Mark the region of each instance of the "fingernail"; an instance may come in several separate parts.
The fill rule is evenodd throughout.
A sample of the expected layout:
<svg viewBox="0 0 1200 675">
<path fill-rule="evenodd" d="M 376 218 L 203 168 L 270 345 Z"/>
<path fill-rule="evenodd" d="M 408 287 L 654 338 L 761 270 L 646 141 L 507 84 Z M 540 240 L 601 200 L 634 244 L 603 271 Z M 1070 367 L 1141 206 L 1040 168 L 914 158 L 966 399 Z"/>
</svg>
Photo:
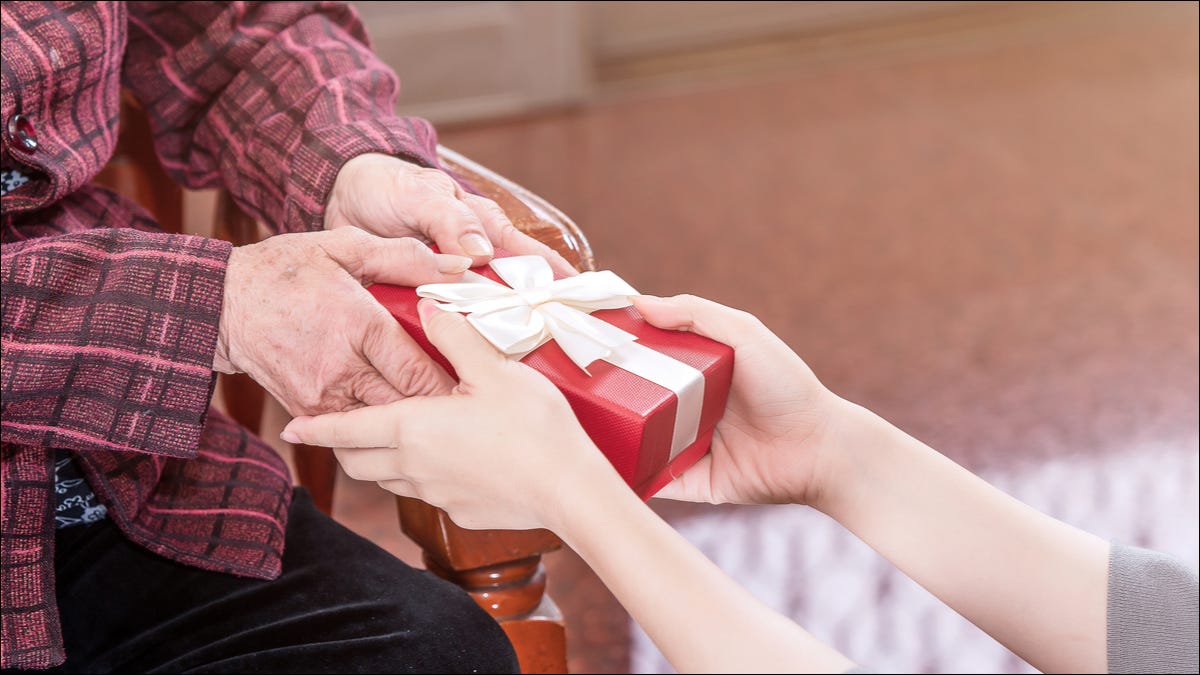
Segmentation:
<svg viewBox="0 0 1200 675">
<path fill-rule="evenodd" d="M 300 438 L 293 430 L 286 428 L 280 433 L 280 437 L 283 441 L 294 444 L 300 443 Z"/>
<path fill-rule="evenodd" d="M 482 235 L 475 233 L 468 233 L 459 238 L 459 242 L 464 252 L 471 256 L 493 256 L 494 250 L 490 242 Z"/>
<path fill-rule="evenodd" d="M 473 261 L 470 257 L 447 254 L 436 254 L 437 270 L 442 273 L 447 274 L 458 274 L 466 271 L 471 265 Z"/>
<path fill-rule="evenodd" d="M 428 299 L 422 299 L 418 304 L 417 309 L 422 322 L 423 323 L 427 323 L 432 316 L 438 311 L 437 304 L 434 300 Z"/>
</svg>

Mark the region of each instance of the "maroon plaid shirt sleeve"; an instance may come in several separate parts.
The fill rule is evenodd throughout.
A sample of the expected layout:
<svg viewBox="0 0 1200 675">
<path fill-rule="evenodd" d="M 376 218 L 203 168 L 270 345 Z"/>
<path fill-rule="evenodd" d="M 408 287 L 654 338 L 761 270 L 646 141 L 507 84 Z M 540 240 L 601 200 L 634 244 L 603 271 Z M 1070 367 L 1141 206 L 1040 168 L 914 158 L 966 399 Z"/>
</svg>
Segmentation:
<svg viewBox="0 0 1200 675">
<path fill-rule="evenodd" d="M 372 151 L 395 155 L 425 166 L 436 166 L 436 133 L 425 119 L 396 117 L 393 106 L 400 86 L 393 72 L 372 53 L 356 12 L 346 3 L 261 2 L 129 2 L 129 41 L 121 80 L 147 108 L 156 138 L 156 149 L 164 166 L 176 180 L 191 188 L 225 186 L 245 211 L 278 231 L 308 231 L 322 228 L 325 202 L 343 162 Z"/>
<path fill-rule="evenodd" d="M 123 229 L 100 229 L 72 234 L 4 244 L 2 259 L 3 299 L 3 382 L 2 425 L 4 442 L 85 452 L 97 450 L 136 451 L 183 457 L 195 455 L 214 380 L 212 364 L 223 293 L 225 267 L 231 245 L 214 239 Z"/>
</svg>

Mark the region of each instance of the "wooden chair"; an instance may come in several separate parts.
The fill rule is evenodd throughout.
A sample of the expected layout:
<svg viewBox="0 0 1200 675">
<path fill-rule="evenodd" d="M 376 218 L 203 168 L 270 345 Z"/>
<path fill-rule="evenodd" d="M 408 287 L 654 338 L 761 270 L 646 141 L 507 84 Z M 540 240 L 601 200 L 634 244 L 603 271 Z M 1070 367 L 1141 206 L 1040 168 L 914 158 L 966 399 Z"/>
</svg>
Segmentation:
<svg viewBox="0 0 1200 675">
<path fill-rule="evenodd" d="M 547 530 L 513 531 L 475 531 L 458 528 L 444 512 L 416 499 L 397 498 L 400 525 L 405 533 L 421 547 L 427 569 L 461 586 L 501 624 L 512 641 L 524 673 L 566 673 L 566 633 L 560 611 L 545 592 L 546 582 L 542 554 L 561 548 L 561 541 Z M 155 157 L 149 124 L 135 102 L 128 98 L 123 103 L 121 136 L 114 156 L 96 181 L 132 198 L 150 211 L 168 231 L 183 232 L 184 192 L 168 178 Z M 571 220 L 542 198 L 451 150 L 439 146 L 438 155 L 445 168 L 465 178 L 501 206 L 516 227 L 553 247 L 580 270 L 594 269 L 592 254 L 585 236 Z M 329 448 L 295 447 L 293 458 L 298 483 L 308 488 L 321 510 L 331 513 L 337 468 L 336 460 Z M 279 406 L 247 376 L 221 376 L 217 387 L 226 409 L 234 418 L 254 431 L 261 430 L 266 406 Z M 238 208 L 228 193 L 221 190 L 217 196 L 213 234 L 240 246 L 260 240 L 268 232 Z"/>
</svg>

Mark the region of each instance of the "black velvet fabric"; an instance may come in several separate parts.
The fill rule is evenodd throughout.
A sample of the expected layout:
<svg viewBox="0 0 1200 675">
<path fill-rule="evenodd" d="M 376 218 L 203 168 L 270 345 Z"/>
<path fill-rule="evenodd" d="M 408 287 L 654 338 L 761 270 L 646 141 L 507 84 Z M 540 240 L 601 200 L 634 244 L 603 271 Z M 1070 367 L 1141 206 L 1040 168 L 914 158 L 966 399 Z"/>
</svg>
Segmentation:
<svg viewBox="0 0 1200 675">
<path fill-rule="evenodd" d="M 319 512 L 304 489 L 297 489 L 289 516 L 282 576 L 274 581 L 253 580 L 199 570 L 169 561 L 127 541 L 109 520 L 60 530 L 56 540 L 57 589 L 68 659 L 61 672 L 348 673 L 488 673 L 517 672 L 516 657 L 502 629 L 459 588 L 423 570 L 413 568 Z"/>
</svg>

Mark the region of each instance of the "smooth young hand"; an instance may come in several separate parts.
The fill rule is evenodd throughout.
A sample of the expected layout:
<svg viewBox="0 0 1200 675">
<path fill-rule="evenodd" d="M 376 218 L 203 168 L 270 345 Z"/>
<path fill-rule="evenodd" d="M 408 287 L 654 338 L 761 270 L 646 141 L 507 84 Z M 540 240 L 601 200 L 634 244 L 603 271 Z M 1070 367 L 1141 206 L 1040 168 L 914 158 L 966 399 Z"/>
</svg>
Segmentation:
<svg viewBox="0 0 1200 675">
<path fill-rule="evenodd" d="M 655 496 L 680 500 L 719 503 L 813 503 L 819 499 L 827 454 L 835 451 L 838 421 L 848 404 L 830 392 L 796 354 L 753 315 L 693 296 L 684 295 L 671 298 L 635 297 L 634 304 L 648 322 L 660 328 L 688 330 L 732 346 L 735 351 L 733 379 L 725 413 L 715 429 L 711 451 Z"/>
<path fill-rule="evenodd" d="M 327 231 L 349 225 L 386 238 L 413 237 L 438 245 L 440 252 L 472 257 L 473 265 L 486 264 L 493 256 L 493 244 L 515 254 L 543 256 L 559 274 L 576 274 L 573 267 L 549 247 L 519 231 L 494 201 L 466 192 L 446 173 L 434 168 L 422 167 L 395 157 L 373 153 L 358 156 L 347 162 L 338 174 L 326 208 L 324 225 Z"/>
</svg>

